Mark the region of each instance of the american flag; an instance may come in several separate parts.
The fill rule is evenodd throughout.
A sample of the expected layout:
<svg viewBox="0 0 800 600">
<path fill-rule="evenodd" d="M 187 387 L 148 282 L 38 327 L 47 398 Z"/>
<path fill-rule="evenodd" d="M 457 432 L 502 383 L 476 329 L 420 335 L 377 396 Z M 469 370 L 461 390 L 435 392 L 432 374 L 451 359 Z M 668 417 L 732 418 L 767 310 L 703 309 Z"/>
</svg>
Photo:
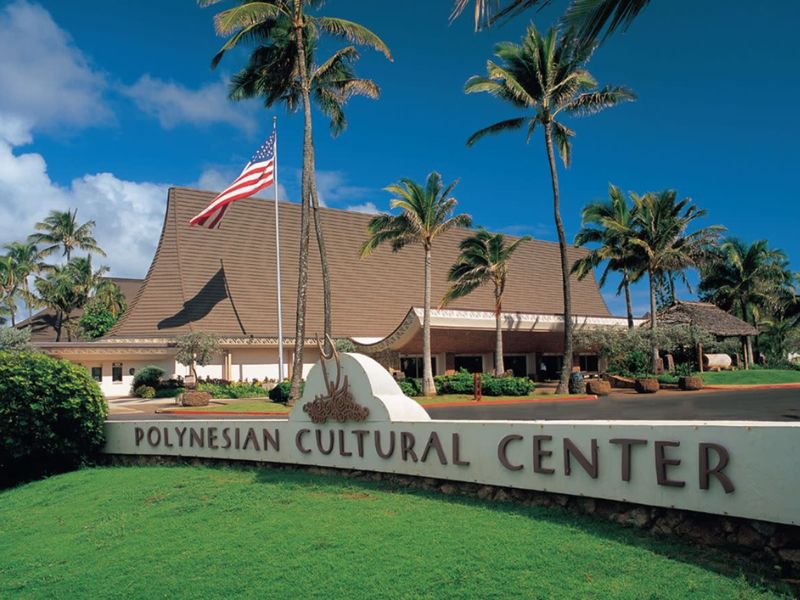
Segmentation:
<svg viewBox="0 0 800 600">
<path fill-rule="evenodd" d="M 252 157 L 236 180 L 215 198 L 204 210 L 189 221 L 190 226 L 198 225 L 207 227 L 211 229 L 218 228 L 223 217 L 228 207 L 232 202 L 246 198 L 273 184 L 274 180 L 276 145 L 276 128 L 271 135 Z"/>
</svg>

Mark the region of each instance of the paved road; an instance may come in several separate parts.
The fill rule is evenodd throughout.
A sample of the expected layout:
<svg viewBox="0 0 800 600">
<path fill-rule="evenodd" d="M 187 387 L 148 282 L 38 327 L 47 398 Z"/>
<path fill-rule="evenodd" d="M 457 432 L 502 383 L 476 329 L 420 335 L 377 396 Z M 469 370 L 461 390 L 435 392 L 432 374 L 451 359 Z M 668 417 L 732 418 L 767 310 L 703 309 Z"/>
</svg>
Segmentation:
<svg viewBox="0 0 800 600">
<path fill-rule="evenodd" d="M 800 421 L 800 389 L 770 389 L 772 390 L 749 391 L 660 392 L 654 395 L 642 395 L 626 393 L 618 394 L 592 401 L 580 401 L 503 405 L 492 405 L 487 403 L 464 407 L 428 407 L 429 414 L 435 419 L 504 420 L 563 419 L 665 420 L 729 420 Z M 113 414 L 109 420 L 164 420 L 187 419 L 248 419 L 259 418 L 250 416 L 196 415 L 175 415 L 135 413 Z"/>
<path fill-rule="evenodd" d="M 771 390 L 706 391 L 697 393 L 683 392 L 660 392 L 654 395 L 616 394 L 593 401 L 579 401 L 491 406 L 487 404 L 478 406 L 429 408 L 428 413 L 435 419 L 529 420 L 542 419 L 691 420 L 725 420 L 800 421 L 800 389 L 769 389 Z"/>
</svg>

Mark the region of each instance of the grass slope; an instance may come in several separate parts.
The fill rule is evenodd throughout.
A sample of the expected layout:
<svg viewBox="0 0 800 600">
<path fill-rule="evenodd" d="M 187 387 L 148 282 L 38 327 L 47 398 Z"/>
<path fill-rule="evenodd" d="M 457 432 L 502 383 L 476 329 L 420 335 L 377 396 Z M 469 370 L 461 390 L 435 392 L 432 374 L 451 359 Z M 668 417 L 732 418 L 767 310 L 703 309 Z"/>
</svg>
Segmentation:
<svg viewBox="0 0 800 600">
<path fill-rule="evenodd" d="M 706 372 L 702 374 L 702 378 L 707 385 L 722 385 L 729 384 L 733 385 L 764 384 L 800 383 L 800 371 L 791 369 L 752 369 L 750 370 L 722 371 L 718 372 Z"/>
<path fill-rule="evenodd" d="M 0 492 L 0 597 L 191 598 L 508 598 L 721 598 L 767 598 L 778 597 L 734 574 L 722 575 L 698 562 L 697 551 L 650 538 L 641 533 L 551 509 L 529 508 L 391 489 L 385 484 L 370 484 L 300 472 L 177 467 L 92 468 Z"/>
</svg>

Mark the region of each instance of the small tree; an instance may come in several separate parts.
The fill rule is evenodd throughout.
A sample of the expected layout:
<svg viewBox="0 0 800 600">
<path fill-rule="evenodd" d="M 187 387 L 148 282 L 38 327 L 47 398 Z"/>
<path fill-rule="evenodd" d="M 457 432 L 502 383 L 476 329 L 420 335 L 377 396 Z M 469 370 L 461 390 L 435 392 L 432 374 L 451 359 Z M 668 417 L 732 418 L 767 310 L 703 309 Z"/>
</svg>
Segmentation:
<svg viewBox="0 0 800 600">
<path fill-rule="evenodd" d="M 31 349 L 30 344 L 30 328 L 19 329 L 13 328 L 0 328 L 0 351 L 26 351 Z"/>
<path fill-rule="evenodd" d="M 83 337 L 92 340 L 104 336 L 118 320 L 118 316 L 116 316 L 105 306 L 93 300 L 88 303 L 80 320 L 80 326 Z"/>
<path fill-rule="evenodd" d="M 176 361 L 185 366 L 189 367 L 193 377 L 197 379 L 196 365 L 207 366 L 220 351 L 219 340 L 215 333 L 207 332 L 194 332 L 180 336 L 176 338 L 176 346 L 177 348 Z"/>
</svg>

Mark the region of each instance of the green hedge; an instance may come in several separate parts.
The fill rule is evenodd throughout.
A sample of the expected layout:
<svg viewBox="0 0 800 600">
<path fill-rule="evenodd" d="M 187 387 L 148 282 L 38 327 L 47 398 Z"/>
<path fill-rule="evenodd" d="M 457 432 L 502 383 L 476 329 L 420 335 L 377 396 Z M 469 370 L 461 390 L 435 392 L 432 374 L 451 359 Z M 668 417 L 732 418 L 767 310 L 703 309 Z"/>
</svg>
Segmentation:
<svg viewBox="0 0 800 600">
<path fill-rule="evenodd" d="M 535 389 L 535 385 L 528 377 L 495 377 L 490 374 L 481 374 L 481 380 L 482 394 L 488 396 L 524 396 L 529 394 Z M 436 391 L 438 395 L 449 394 L 470 395 L 474 393 L 474 384 L 473 375 L 463 369 L 456 374 L 434 376 Z M 406 378 L 397 382 L 405 395 L 413 397 L 422 395 L 422 379 Z"/>
<path fill-rule="evenodd" d="M 140 368 L 135 372 L 132 383 L 132 388 L 136 394 L 136 390 L 142 386 L 147 386 L 156 389 L 160 387 L 161 380 L 165 373 L 164 370 L 157 366 L 150 365 Z"/>
<path fill-rule="evenodd" d="M 92 460 L 104 444 L 104 422 L 107 412 L 107 405 L 99 387 L 84 367 L 34 352 L 0 352 L 0 487 L 76 468 Z"/>
<path fill-rule="evenodd" d="M 278 384 L 269 391 L 269 397 L 273 402 L 286 404 L 289 399 L 291 387 L 291 383 L 288 379 L 278 383 Z M 305 381 L 301 381 L 300 393 L 303 394 Z"/>
<path fill-rule="evenodd" d="M 262 386 L 246 382 L 235 382 L 223 384 L 199 382 L 197 385 L 197 390 L 209 392 L 213 398 L 246 398 L 265 397 L 269 394 Z"/>
</svg>

